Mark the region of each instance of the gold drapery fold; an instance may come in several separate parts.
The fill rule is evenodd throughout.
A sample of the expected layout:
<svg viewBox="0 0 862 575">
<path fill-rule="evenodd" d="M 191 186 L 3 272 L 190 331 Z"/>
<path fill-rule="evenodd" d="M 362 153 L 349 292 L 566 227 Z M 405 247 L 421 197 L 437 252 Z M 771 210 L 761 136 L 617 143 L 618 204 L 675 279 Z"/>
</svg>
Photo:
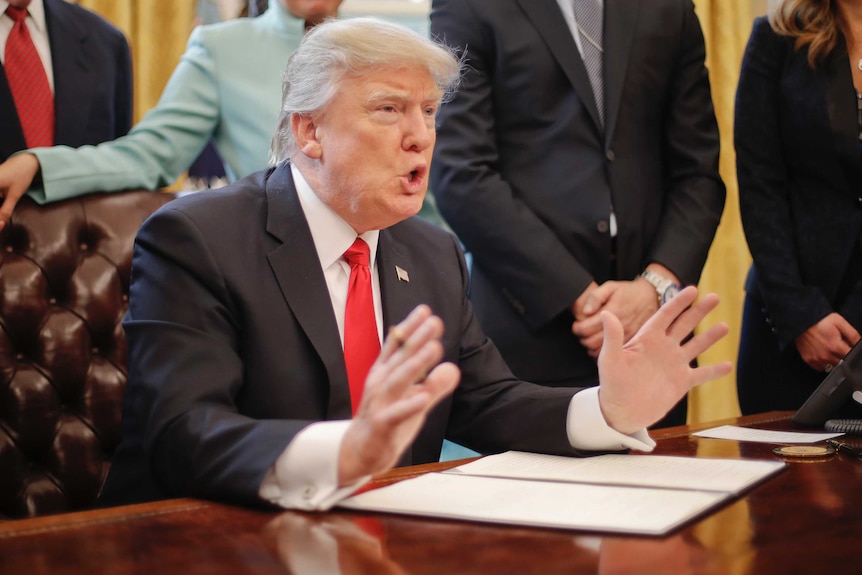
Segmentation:
<svg viewBox="0 0 862 575">
<path fill-rule="evenodd" d="M 730 330 L 728 336 L 699 358 L 702 365 L 725 360 L 736 361 L 740 334 L 744 293 L 744 279 L 751 261 L 740 220 L 733 140 L 733 116 L 735 95 L 743 52 L 752 26 L 753 18 L 764 10 L 764 3 L 747 0 L 694 0 L 706 41 L 708 67 L 721 141 L 720 172 L 727 187 L 727 201 L 720 225 L 708 257 L 700 283 L 701 293 L 716 292 L 722 301 L 700 328 L 704 329 L 721 321 L 728 323 Z M 700 422 L 739 415 L 734 370 L 729 376 L 696 388 L 689 396 L 689 422 Z"/>
<path fill-rule="evenodd" d="M 183 53 L 194 22 L 196 7 L 196 0 L 70 0 L 100 14 L 124 32 L 131 45 L 134 71 L 135 105 L 135 121 L 139 120 L 157 102 L 166 83 Z"/>
</svg>

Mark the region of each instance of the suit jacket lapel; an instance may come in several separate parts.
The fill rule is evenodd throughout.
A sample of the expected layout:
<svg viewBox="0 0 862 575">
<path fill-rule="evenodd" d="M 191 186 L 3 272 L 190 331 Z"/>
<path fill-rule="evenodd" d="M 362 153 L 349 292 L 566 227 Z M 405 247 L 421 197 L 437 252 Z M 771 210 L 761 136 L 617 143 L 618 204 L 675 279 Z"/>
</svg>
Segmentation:
<svg viewBox="0 0 862 575">
<path fill-rule="evenodd" d="M 604 25 L 604 69 L 605 83 L 604 87 L 606 104 L 605 112 L 606 128 L 606 142 L 611 142 L 614 131 L 619 109 L 629 61 L 631 48 L 638 20 L 638 15 L 641 5 L 640 0 L 628 0 L 624 2 L 611 0 L 604 1 L 605 8 Z"/>
<path fill-rule="evenodd" d="M 78 25 L 77 21 L 63 13 L 66 8 L 63 1 L 45 0 L 45 10 L 48 33 L 50 38 L 54 80 L 55 94 L 61 94 L 62 98 L 55 98 L 56 141 L 75 141 L 75 135 L 86 131 L 85 121 L 89 116 L 93 99 L 90 93 L 97 81 L 87 61 L 86 45 L 89 33 L 86 29 Z"/>
<path fill-rule="evenodd" d="M 383 308 L 383 321 L 385 330 L 403 320 L 417 304 L 415 293 L 409 281 L 410 262 L 402 245 L 395 240 L 390 230 L 381 230 L 378 245 L 377 264 L 381 290 L 381 296 Z M 400 278 L 397 268 L 403 270 L 407 275 L 401 274 Z"/>
<path fill-rule="evenodd" d="M 267 181 L 268 212 L 267 217 L 267 231 L 284 243 L 269 254 L 268 258 L 274 274 L 289 307 L 325 366 L 330 387 L 327 417 L 331 419 L 349 419 L 351 415 L 350 397 L 342 348 L 334 313 L 325 280 L 307 222 L 303 213 L 291 175 L 289 165 L 284 164 L 273 172 Z"/>
<path fill-rule="evenodd" d="M 601 126 L 598 111 L 589 78 L 576 44 L 555 0 L 516 0 L 540 34 L 566 75 L 574 86 L 575 90 L 592 119 L 599 132 Z"/>
<path fill-rule="evenodd" d="M 387 228 L 380 232 L 377 257 L 377 269 L 380 282 L 381 296 L 383 311 L 384 337 L 390 327 L 402 321 L 417 304 L 415 291 L 410 284 L 409 279 L 410 261 L 403 246 L 396 240 Z M 412 445 L 406 448 L 399 461 L 400 466 L 409 465 L 413 462 Z M 397 271 L 396 266 L 408 274 L 407 276 Z"/>
</svg>

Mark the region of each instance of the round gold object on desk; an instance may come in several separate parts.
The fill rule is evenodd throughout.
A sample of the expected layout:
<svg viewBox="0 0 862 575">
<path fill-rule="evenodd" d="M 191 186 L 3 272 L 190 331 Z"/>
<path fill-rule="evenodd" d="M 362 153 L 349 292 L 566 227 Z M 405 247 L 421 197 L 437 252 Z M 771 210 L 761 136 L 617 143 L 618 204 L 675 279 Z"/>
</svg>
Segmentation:
<svg viewBox="0 0 862 575">
<path fill-rule="evenodd" d="M 824 446 L 786 446 L 773 449 L 774 453 L 782 457 L 789 458 L 800 458 L 804 459 L 813 458 L 822 458 L 834 455 L 835 451 L 833 448 Z"/>
</svg>

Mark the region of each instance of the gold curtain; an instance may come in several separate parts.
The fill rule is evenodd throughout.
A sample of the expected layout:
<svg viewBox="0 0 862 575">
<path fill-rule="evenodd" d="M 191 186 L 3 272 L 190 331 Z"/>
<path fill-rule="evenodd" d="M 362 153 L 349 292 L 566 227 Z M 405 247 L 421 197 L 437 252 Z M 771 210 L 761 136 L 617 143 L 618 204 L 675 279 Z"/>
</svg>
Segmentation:
<svg viewBox="0 0 862 575">
<path fill-rule="evenodd" d="M 166 83 L 184 51 L 188 37 L 194 24 L 196 0 L 70 0 L 100 14 L 124 32 L 131 45 L 134 71 L 135 105 L 135 121 L 139 120 L 157 102 Z"/>
<path fill-rule="evenodd" d="M 751 259 L 743 233 L 739 212 L 733 141 L 733 113 L 735 94 L 743 52 L 755 17 L 765 11 L 765 2 L 746 0 L 693 0 L 705 35 L 709 73 L 721 140 L 720 173 L 727 187 L 727 200 L 721 223 L 707 260 L 700 284 L 701 293 L 716 292 L 722 300 L 718 307 L 707 319 L 702 328 L 725 320 L 730 328 L 729 335 L 698 359 L 704 364 L 727 360 L 736 361 L 740 333 L 744 295 L 744 281 Z M 696 388 L 689 396 L 689 422 L 695 423 L 739 415 L 734 371 L 729 376 Z"/>
</svg>

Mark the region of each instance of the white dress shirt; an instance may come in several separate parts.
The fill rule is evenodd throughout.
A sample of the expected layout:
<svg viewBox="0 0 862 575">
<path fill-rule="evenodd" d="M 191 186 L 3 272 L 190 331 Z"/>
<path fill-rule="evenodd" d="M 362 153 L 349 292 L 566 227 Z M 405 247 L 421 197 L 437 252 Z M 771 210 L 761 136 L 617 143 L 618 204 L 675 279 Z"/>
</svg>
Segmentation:
<svg viewBox="0 0 862 575">
<path fill-rule="evenodd" d="M 318 422 L 310 425 L 295 436 L 262 482 L 258 492 L 263 499 L 286 508 L 309 510 L 326 510 L 354 492 L 369 480 L 370 476 L 361 479 L 351 486 L 338 488 L 338 458 L 341 441 L 347 431 L 350 420 Z M 297 168 L 292 165 L 291 169 L 300 202 L 310 229 L 326 280 L 343 344 L 343 328 L 350 267 L 341 257 L 356 238 L 356 232 L 314 193 Z M 568 439 L 575 448 L 586 450 L 618 450 L 628 448 L 651 452 L 655 445 L 645 429 L 629 436 L 618 432 L 609 427 L 601 414 L 597 387 L 588 389 L 574 395 L 569 407 L 566 425 Z M 372 286 L 378 327 L 378 334 L 382 334 L 382 310 L 376 254 L 379 232 L 372 231 L 361 235 L 371 249 Z"/>
</svg>

